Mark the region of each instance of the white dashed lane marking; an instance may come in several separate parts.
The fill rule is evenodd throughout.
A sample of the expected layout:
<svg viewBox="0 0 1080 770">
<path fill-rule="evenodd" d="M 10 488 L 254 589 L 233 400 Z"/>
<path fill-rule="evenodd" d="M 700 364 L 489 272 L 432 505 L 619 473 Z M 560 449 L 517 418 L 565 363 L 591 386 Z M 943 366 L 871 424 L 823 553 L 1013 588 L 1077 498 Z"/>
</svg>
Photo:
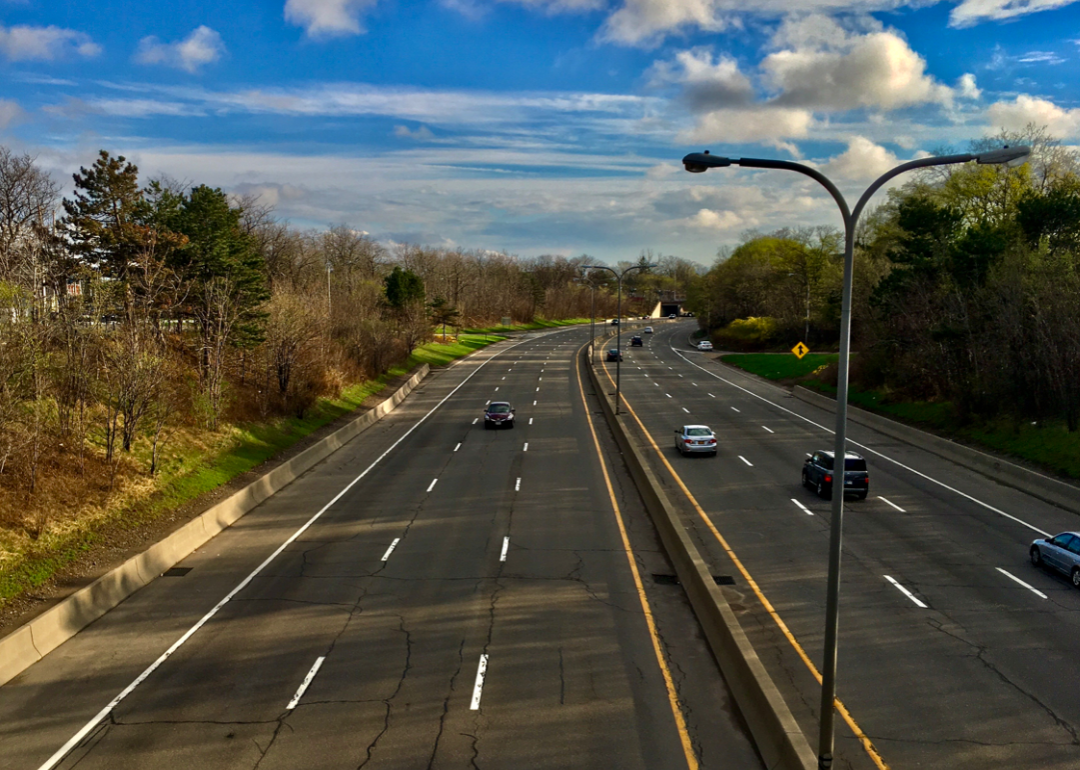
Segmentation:
<svg viewBox="0 0 1080 770">
<path fill-rule="evenodd" d="M 325 656 L 318 657 L 313 666 L 309 671 L 292 699 L 287 706 L 287 710 L 293 710 L 298 704 L 300 700 L 312 681 L 325 660 Z"/>
<path fill-rule="evenodd" d="M 891 583 L 914 603 L 921 608 L 927 608 L 927 605 L 917 598 L 911 592 L 890 576 L 884 575 L 885 579 Z"/>
<path fill-rule="evenodd" d="M 402 538 L 395 538 L 390 545 L 387 550 L 381 558 L 381 562 L 386 562 L 399 543 Z"/>
<path fill-rule="evenodd" d="M 806 506 L 796 499 L 792 498 L 792 502 L 797 506 L 804 512 L 809 515 L 814 515 Z"/>
<path fill-rule="evenodd" d="M 739 458 L 741 460 L 749 467 L 753 467 L 753 464 L 748 460 L 744 457 L 740 455 Z"/>
</svg>

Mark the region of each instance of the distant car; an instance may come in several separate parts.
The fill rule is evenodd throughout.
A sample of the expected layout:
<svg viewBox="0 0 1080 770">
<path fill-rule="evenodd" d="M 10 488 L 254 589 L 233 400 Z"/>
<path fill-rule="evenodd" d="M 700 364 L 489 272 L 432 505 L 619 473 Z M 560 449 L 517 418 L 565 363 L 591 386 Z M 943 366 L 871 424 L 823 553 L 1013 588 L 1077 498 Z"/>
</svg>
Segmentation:
<svg viewBox="0 0 1080 770">
<path fill-rule="evenodd" d="M 711 342 L 707 340 L 702 340 L 697 343 L 697 349 L 704 351 L 713 351 L 713 346 Z"/>
<path fill-rule="evenodd" d="M 632 337 L 630 342 L 631 346 L 643 346 L 643 340 L 641 336 L 636 335 Z"/>
<path fill-rule="evenodd" d="M 1035 567 L 1047 566 L 1069 576 L 1074 587 L 1080 588 L 1080 533 L 1074 532 L 1063 532 L 1048 540 L 1044 539 L 1035 539 L 1030 548 L 1030 560 Z"/>
<path fill-rule="evenodd" d="M 619 320 L 620 319 L 616 318 L 611 320 L 610 325 L 614 326 L 618 326 L 619 324 Z"/>
<path fill-rule="evenodd" d="M 684 456 L 695 453 L 705 453 L 716 457 L 717 451 L 717 442 L 714 432 L 706 425 L 687 425 L 680 428 L 675 429 L 675 448 Z"/>
<path fill-rule="evenodd" d="M 613 361 L 622 361 L 623 359 L 621 352 L 616 348 L 610 348 L 607 352 L 606 360 L 610 362 Z"/>
<path fill-rule="evenodd" d="M 673 313 L 668 315 L 668 319 L 669 319 L 673 320 L 677 318 L 677 315 Z"/>
<path fill-rule="evenodd" d="M 649 326 L 645 326 L 643 330 L 643 333 L 650 334 L 654 333 L 653 327 Z"/>
<path fill-rule="evenodd" d="M 485 429 L 501 428 L 514 429 L 515 411 L 508 402 L 492 402 L 487 406 L 484 416 L 484 421 Z"/>
<path fill-rule="evenodd" d="M 687 312 L 683 315 L 685 315 L 685 317 L 694 317 L 694 314 L 691 312 Z"/>
<path fill-rule="evenodd" d="M 834 488 L 834 452 L 821 450 L 807 456 L 802 471 L 802 485 L 814 489 L 819 497 L 830 498 Z M 855 494 L 858 499 L 864 499 L 868 496 L 869 478 L 866 460 L 854 452 L 847 452 L 845 458 L 845 467 L 843 477 L 843 494 Z"/>
</svg>

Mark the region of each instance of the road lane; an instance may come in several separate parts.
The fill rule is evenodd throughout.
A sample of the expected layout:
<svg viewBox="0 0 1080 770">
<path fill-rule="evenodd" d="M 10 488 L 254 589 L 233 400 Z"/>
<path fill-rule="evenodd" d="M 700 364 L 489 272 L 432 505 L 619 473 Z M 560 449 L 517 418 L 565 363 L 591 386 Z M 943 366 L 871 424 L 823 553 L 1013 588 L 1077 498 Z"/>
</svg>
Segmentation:
<svg viewBox="0 0 1080 770">
<path fill-rule="evenodd" d="M 842 589 L 840 695 L 894 766 L 963 767 L 1016 766 L 1069 767 L 1080 761 L 1075 733 L 1080 711 L 1068 681 L 1076 674 L 1075 639 L 1080 595 L 1056 577 L 1025 567 L 1027 545 L 1036 530 L 1076 528 L 1075 517 L 911 447 L 852 425 L 851 438 L 901 462 L 901 466 L 865 450 L 871 470 L 871 499 L 846 503 L 844 567 Z M 684 405 L 717 431 L 721 443 L 718 461 L 697 458 L 670 460 L 815 661 L 819 661 L 830 506 L 799 486 L 798 474 L 804 452 L 832 446 L 829 433 L 783 410 L 795 411 L 821 426 L 831 425 L 831 415 L 789 398 L 774 387 L 710 362 L 684 342 L 688 330 L 664 330 L 654 341 L 697 378 L 713 373 L 714 402 L 666 375 L 673 400 L 659 402 L 637 371 L 622 379 L 627 402 L 649 405 L 638 413 L 663 446 Z M 797 716 L 811 735 L 818 687 L 755 600 L 744 620 L 777 681 L 788 682 L 808 706 Z M 1053 609 L 999 572 L 998 566 L 1022 574 L 1035 588 L 1060 600 Z M 701 540 L 719 570 L 729 559 L 716 544 Z M 921 609 L 890 584 L 887 574 L 929 607 Z M 845 761 L 867 764 L 850 741 L 843 748 Z M 730 465 L 740 454 L 753 459 L 754 468 Z M 645 366 L 652 378 L 665 377 L 663 368 Z M 769 398 L 770 405 L 734 385 Z M 1016 516 L 1012 520 L 976 501 Z M 775 434 L 762 433 L 760 424 L 768 424 Z"/>
<path fill-rule="evenodd" d="M 59 767 L 291 767 L 564 766 L 687 767 L 681 739 L 614 521 L 571 378 L 571 355 L 585 335 L 576 330 L 546 335 L 513 348 L 514 364 L 481 370 L 391 453 L 386 449 L 481 362 L 455 365 L 429 379 L 399 410 L 183 562 L 194 569 L 182 579 L 156 581 L 0 691 L 0 737 L 7 767 L 36 767 L 197 618 L 304 520 L 379 456 L 378 470 L 357 483 L 138 687 Z M 688 722 L 686 742 L 707 767 L 754 767 L 758 763 L 683 598 L 669 589 L 645 586 Z M 613 482 L 630 515 L 631 539 L 643 571 L 669 572 L 623 471 Z M 474 416 L 496 387 L 518 408 L 518 428 L 487 432 Z M 479 708 L 471 708 L 479 660 L 486 661 Z M 546 388 L 528 408 L 542 367 Z M 486 358 L 511 348 L 504 342 Z"/>
</svg>

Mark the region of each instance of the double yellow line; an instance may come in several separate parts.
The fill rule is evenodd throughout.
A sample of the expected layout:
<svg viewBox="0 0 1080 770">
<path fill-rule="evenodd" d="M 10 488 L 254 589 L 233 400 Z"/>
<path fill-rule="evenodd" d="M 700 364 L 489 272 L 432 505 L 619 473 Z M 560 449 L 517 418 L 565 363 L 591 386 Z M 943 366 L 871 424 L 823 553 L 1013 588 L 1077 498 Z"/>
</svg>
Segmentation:
<svg viewBox="0 0 1080 770">
<path fill-rule="evenodd" d="M 677 473 L 631 406 L 628 399 L 624 395 L 622 404 L 631 414 L 654 451 L 706 526 L 732 561 L 765 609 L 806 666 L 818 682 L 822 683 L 822 676 L 803 648 L 769 601 L 749 572 Z M 837 698 L 834 702 L 836 708 L 864 749 L 879 770 L 890 770 L 876 748 L 854 719 L 844 704 Z M 602 367 L 612 386 L 616 385 L 605 363 Z"/>
</svg>

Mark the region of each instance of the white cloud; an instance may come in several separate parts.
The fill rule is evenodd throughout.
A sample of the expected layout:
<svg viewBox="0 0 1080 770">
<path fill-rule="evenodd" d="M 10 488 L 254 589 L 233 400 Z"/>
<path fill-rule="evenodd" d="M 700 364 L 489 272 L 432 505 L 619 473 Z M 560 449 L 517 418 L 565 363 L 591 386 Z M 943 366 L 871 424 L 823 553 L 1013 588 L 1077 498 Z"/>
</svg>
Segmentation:
<svg viewBox="0 0 1080 770">
<path fill-rule="evenodd" d="M 361 14 L 376 4 L 377 0 L 287 0 L 284 11 L 285 18 L 288 22 L 304 27 L 307 35 L 314 38 L 362 34 L 367 30 L 360 23 Z"/>
<path fill-rule="evenodd" d="M 950 13 L 950 26 L 955 27 L 971 26 L 985 20 L 1002 20 L 1024 15 L 1063 7 L 1077 0 L 964 0 Z"/>
<path fill-rule="evenodd" d="M 872 181 L 897 165 L 899 161 L 896 156 L 885 148 L 861 136 L 856 136 L 851 139 L 847 150 L 824 164 L 823 171 L 830 177 L 850 181 Z"/>
<path fill-rule="evenodd" d="M 394 126 L 394 134 L 396 137 L 416 140 L 427 141 L 434 139 L 434 134 L 425 126 L 420 126 L 414 130 L 410 130 L 407 126 L 401 125 Z"/>
<path fill-rule="evenodd" d="M 728 25 L 720 18 L 718 4 L 713 0 L 625 0 L 624 5 L 608 18 L 600 35 L 601 39 L 623 44 L 652 46 L 658 43 L 665 34 L 683 27 L 695 27 L 708 31 L 719 32 Z"/>
<path fill-rule="evenodd" d="M 651 85 L 658 86 L 668 83 L 683 85 L 683 98 L 694 112 L 706 112 L 712 109 L 734 105 L 744 105 L 752 102 L 754 95 L 753 87 L 748 77 L 739 70 L 739 65 L 734 59 L 721 55 L 714 64 L 712 53 L 706 49 L 699 48 L 677 53 L 674 62 L 662 61 L 655 63 L 651 70 Z"/>
<path fill-rule="evenodd" d="M 32 60 L 49 61 L 61 58 L 71 53 L 86 57 L 92 57 L 101 53 L 101 48 L 85 33 L 53 26 L 41 27 L 22 25 L 7 27 L 0 26 L 0 53 L 9 61 L 28 61 Z"/>
<path fill-rule="evenodd" d="M 0 130 L 6 129 L 10 125 L 23 116 L 24 112 L 16 101 L 0 99 Z"/>
<path fill-rule="evenodd" d="M 957 81 L 955 91 L 958 96 L 968 99 L 978 99 L 981 95 L 981 91 L 977 86 L 975 76 L 970 73 L 964 73 Z"/>
<path fill-rule="evenodd" d="M 709 230 L 730 230 L 743 227 L 747 224 L 744 219 L 734 212 L 728 210 L 718 211 L 703 208 L 694 215 L 682 221 L 691 226 Z"/>
<path fill-rule="evenodd" d="M 1077 137 L 1080 133 L 1080 108 L 1064 109 L 1045 99 L 1023 94 L 1018 96 L 1011 102 L 1000 101 L 990 106 L 987 111 L 987 118 L 994 128 L 999 128 L 1011 131 L 1021 131 L 1031 124 L 1038 126 L 1046 126 L 1050 134 L 1062 138 Z"/>
<path fill-rule="evenodd" d="M 215 30 L 205 26 L 199 26 L 186 38 L 175 43 L 165 43 L 152 36 L 141 39 L 134 58 L 137 63 L 152 65 L 163 65 L 181 69 L 193 74 L 203 66 L 218 61 L 226 50 L 221 37 Z"/>
<path fill-rule="evenodd" d="M 750 144 L 755 143 L 774 144 L 777 140 L 806 137 L 814 123 L 813 115 L 809 110 L 774 107 L 767 104 L 746 107 L 715 110 L 702 116 L 694 127 L 679 134 L 678 139 L 681 143 L 698 144 L 721 141 L 733 144 Z"/>
<path fill-rule="evenodd" d="M 502 2 L 517 4 L 552 15 L 560 13 L 577 13 L 601 9 L 606 6 L 606 0 L 498 0 Z"/>
<path fill-rule="evenodd" d="M 928 103 L 952 104 L 953 91 L 925 74 L 926 62 L 895 31 L 846 32 L 831 20 L 811 17 L 782 25 L 774 40 L 791 46 L 767 56 L 760 65 L 769 83 L 779 92 L 775 100 L 777 104 L 815 109 L 845 110 L 863 107 L 889 110 Z"/>
</svg>

